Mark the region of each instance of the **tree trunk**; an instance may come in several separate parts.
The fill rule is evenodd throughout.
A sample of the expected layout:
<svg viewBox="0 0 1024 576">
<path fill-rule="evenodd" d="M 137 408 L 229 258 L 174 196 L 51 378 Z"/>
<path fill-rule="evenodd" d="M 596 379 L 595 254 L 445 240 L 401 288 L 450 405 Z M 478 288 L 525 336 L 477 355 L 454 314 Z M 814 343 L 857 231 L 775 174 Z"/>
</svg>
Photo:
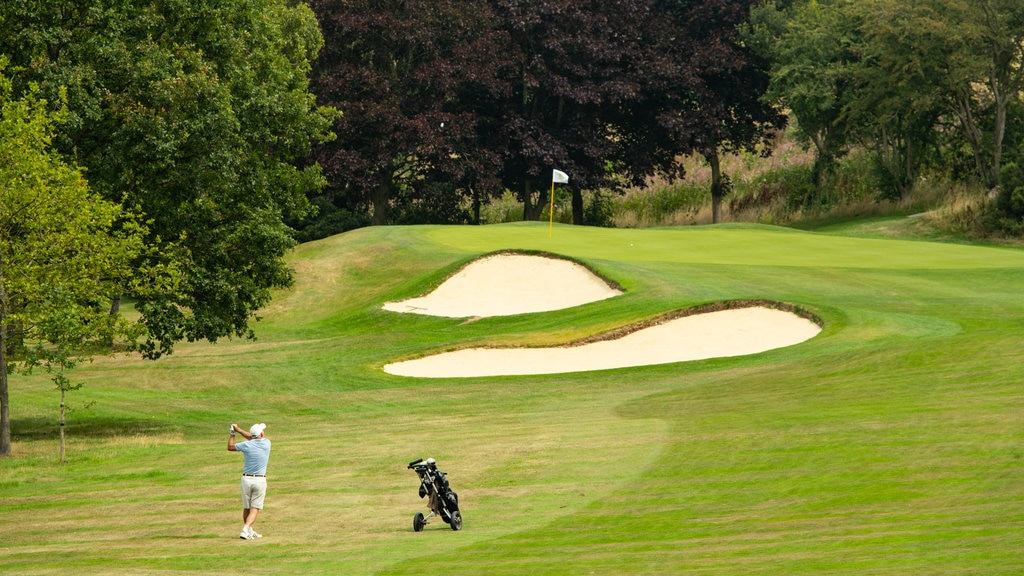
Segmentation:
<svg viewBox="0 0 1024 576">
<path fill-rule="evenodd" d="M 389 166 L 384 169 L 385 173 L 384 178 L 381 183 L 373 192 L 371 200 L 373 208 L 372 225 L 386 225 L 389 221 L 389 212 L 392 189 L 392 168 Z"/>
<path fill-rule="evenodd" d="M 917 180 L 918 175 L 916 155 L 917 153 L 914 147 L 914 142 L 908 141 L 906 145 L 904 160 L 904 178 L 903 182 L 904 186 L 901 192 L 901 199 L 909 197 L 912 193 Z"/>
<path fill-rule="evenodd" d="M 531 205 L 531 199 L 532 193 L 529 180 L 524 180 L 522 192 L 523 208 L 523 221 L 531 221 L 530 216 L 532 212 Z"/>
<path fill-rule="evenodd" d="M 582 192 L 577 189 L 573 189 L 572 194 L 572 207 L 573 225 L 584 225 L 583 200 Z"/>
<path fill-rule="evenodd" d="M 721 206 L 725 191 L 723 185 L 719 158 L 716 149 L 705 153 L 705 157 L 709 163 L 711 168 L 712 180 L 711 184 L 712 210 L 713 224 L 721 223 Z"/>
<path fill-rule="evenodd" d="M 8 377 L 7 364 L 7 343 L 8 332 L 5 312 L 0 309 L 0 457 L 11 455 L 11 434 L 9 414 Z"/>
<path fill-rule="evenodd" d="M 971 86 L 969 86 L 960 89 L 955 100 L 954 112 L 960 122 L 963 135 L 971 147 L 975 162 L 977 173 L 986 186 L 993 187 L 998 183 L 998 172 L 994 173 L 993 169 L 998 170 L 998 161 L 994 158 L 991 164 L 983 142 L 983 134 L 972 112 Z M 993 138 L 994 142 L 1001 139 L 1002 130 L 998 126 L 999 122 L 998 99 L 997 97 L 997 111 L 996 128 Z M 997 147 L 993 148 L 993 157 L 998 155 Z M 1002 119 L 1005 123 L 1005 112 Z"/>
<path fill-rule="evenodd" d="M 536 204 L 534 206 L 534 212 L 529 220 L 539 221 L 542 216 L 545 209 L 549 207 L 550 201 L 549 190 L 545 187 L 538 190 L 538 196 Z"/>
<path fill-rule="evenodd" d="M 876 153 L 884 174 L 889 181 L 886 185 L 894 194 L 889 194 L 890 199 L 900 199 L 908 197 L 911 193 L 916 182 L 917 169 L 914 145 L 913 140 L 907 136 L 904 130 L 904 121 L 903 117 L 898 117 L 890 122 L 894 127 L 891 131 L 885 123 L 881 124 L 877 145 L 878 149 Z"/>
<path fill-rule="evenodd" d="M 119 313 L 122 296 L 123 295 L 119 294 L 112 298 L 109 314 L 112 317 L 116 317 Z M 112 333 L 103 339 L 107 346 L 112 348 L 114 345 L 114 336 Z"/>
<path fill-rule="evenodd" d="M 812 182 L 816 189 L 820 189 L 823 177 L 832 171 L 835 165 L 835 159 L 828 147 L 828 143 L 827 135 L 822 131 L 817 131 L 809 136 L 814 145 L 816 150 L 815 158 L 813 163 L 811 176 Z"/>
<path fill-rule="evenodd" d="M 524 221 L 536 221 L 540 219 L 548 199 L 547 192 L 545 189 L 540 190 L 536 203 L 533 202 L 532 193 L 532 182 L 526 179 L 523 184 L 523 194 L 524 213 L 523 217 Z"/>
<path fill-rule="evenodd" d="M 993 175 L 992 186 L 997 186 L 1001 183 L 1002 155 L 1002 151 L 1006 122 L 1009 99 L 1001 90 L 996 93 L 996 112 L 995 123 L 993 127 L 993 137 L 992 164 L 991 168 Z"/>
<path fill-rule="evenodd" d="M 472 202 L 473 222 L 474 225 L 480 225 L 480 219 L 481 201 L 479 191 L 471 187 Z"/>
<path fill-rule="evenodd" d="M 65 406 L 66 392 L 64 387 L 62 386 L 60 390 L 61 394 L 60 411 L 59 416 L 60 420 L 59 425 L 60 438 L 59 455 L 59 461 L 62 465 L 65 461 Z"/>
<path fill-rule="evenodd" d="M 11 435 L 9 411 L 7 356 L 8 341 L 10 334 L 8 328 L 8 301 L 6 291 L 0 286 L 0 457 L 11 456 Z M 0 269 L 0 277 L 4 270 Z"/>
</svg>

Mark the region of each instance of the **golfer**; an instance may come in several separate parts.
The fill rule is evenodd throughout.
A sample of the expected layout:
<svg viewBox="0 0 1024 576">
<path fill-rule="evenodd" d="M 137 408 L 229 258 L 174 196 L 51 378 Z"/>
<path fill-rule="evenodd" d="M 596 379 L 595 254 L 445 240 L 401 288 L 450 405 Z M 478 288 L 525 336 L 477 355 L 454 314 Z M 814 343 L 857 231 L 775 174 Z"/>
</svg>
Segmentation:
<svg viewBox="0 0 1024 576">
<path fill-rule="evenodd" d="M 241 492 L 244 524 L 240 534 L 240 539 L 253 539 L 263 537 L 253 529 L 253 525 L 263 507 L 266 491 L 266 473 L 271 447 L 271 440 L 265 436 L 266 423 L 254 424 L 247 432 L 232 423 L 227 447 L 228 451 L 243 452 L 244 464 L 241 479 Z M 235 444 L 235 433 L 241 434 L 247 440 Z"/>
</svg>

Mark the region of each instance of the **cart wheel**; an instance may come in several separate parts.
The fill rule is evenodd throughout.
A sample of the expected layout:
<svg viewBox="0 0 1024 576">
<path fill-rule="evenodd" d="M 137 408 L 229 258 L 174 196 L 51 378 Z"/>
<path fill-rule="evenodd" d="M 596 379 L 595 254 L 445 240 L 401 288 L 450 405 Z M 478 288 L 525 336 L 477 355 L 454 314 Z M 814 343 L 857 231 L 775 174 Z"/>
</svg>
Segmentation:
<svg viewBox="0 0 1024 576">
<path fill-rule="evenodd" d="M 451 517 L 450 526 L 452 530 L 461 530 L 463 522 L 461 514 L 459 511 L 455 511 Z"/>
<path fill-rule="evenodd" d="M 415 532 L 422 531 L 426 523 L 423 513 L 415 513 L 413 521 L 413 527 Z"/>
</svg>

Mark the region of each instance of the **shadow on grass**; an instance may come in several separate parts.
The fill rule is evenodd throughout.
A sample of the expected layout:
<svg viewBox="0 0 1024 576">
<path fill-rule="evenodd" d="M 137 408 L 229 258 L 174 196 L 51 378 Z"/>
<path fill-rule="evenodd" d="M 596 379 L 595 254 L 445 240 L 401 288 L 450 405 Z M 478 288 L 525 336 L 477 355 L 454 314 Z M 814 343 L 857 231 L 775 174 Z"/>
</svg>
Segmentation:
<svg viewBox="0 0 1024 576">
<path fill-rule="evenodd" d="M 77 438 L 86 438 L 99 439 L 153 434 L 168 430 L 171 427 L 164 423 L 142 419 L 106 417 L 102 418 L 82 417 L 67 421 L 66 428 L 67 433 Z M 55 419 L 34 417 L 32 418 L 11 418 L 11 435 L 13 441 L 36 441 L 58 439 L 60 432 L 59 420 Z"/>
</svg>

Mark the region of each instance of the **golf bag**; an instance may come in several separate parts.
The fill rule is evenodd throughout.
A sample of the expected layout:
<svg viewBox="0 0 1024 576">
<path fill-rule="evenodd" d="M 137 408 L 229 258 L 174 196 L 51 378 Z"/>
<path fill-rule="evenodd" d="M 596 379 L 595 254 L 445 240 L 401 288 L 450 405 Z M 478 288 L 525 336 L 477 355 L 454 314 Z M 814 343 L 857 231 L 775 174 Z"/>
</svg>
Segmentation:
<svg viewBox="0 0 1024 576">
<path fill-rule="evenodd" d="M 429 514 L 416 513 L 413 522 L 413 527 L 416 532 L 422 531 L 425 525 L 429 523 L 429 519 L 436 515 L 441 517 L 443 521 L 450 525 L 452 530 L 460 530 L 462 526 L 462 518 L 458 502 L 458 496 L 450 487 L 445 473 L 437 469 L 435 460 L 431 457 L 426 460 L 418 459 L 409 463 L 408 468 L 416 472 L 420 480 L 419 494 L 421 498 L 428 497 Z"/>
</svg>

